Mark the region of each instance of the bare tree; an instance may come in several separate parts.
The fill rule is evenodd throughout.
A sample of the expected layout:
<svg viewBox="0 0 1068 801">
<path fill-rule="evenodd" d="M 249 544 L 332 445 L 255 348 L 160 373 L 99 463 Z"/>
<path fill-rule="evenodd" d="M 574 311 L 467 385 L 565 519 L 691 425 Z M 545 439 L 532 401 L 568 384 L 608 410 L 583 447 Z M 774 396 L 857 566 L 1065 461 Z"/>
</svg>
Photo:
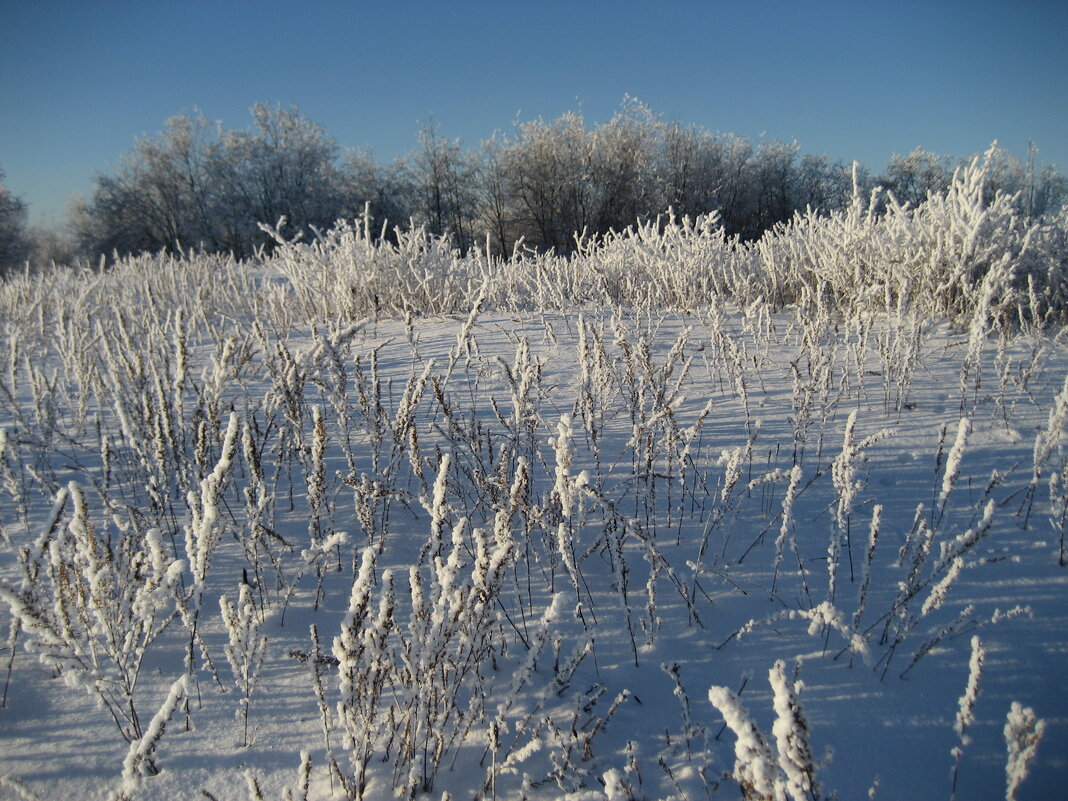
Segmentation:
<svg viewBox="0 0 1068 801">
<path fill-rule="evenodd" d="M 512 250 L 520 235 L 517 229 L 513 195 L 506 167 L 508 142 L 500 132 L 495 132 L 493 136 L 482 142 L 475 156 L 475 177 L 476 211 L 479 228 L 478 237 L 480 241 L 488 235 L 493 248 L 500 254 L 507 256 Z"/>
<path fill-rule="evenodd" d="M 949 158 L 917 147 L 907 156 L 893 155 L 888 163 L 886 174 L 880 182 L 893 193 L 899 202 L 915 206 L 924 201 L 930 193 L 944 192 L 953 176 Z"/>
<path fill-rule="evenodd" d="M 471 246 L 473 239 L 473 224 L 475 201 L 475 167 L 470 158 L 464 154 L 460 140 L 446 140 L 439 135 L 435 124 L 431 121 L 421 126 L 419 133 L 420 146 L 413 156 L 413 168 L 421 216 L 431 233 L 438 235 L 450 234 L 458 247 L 465 250 Z"/>
<path fill-rule="evenodd" d="M 348 154 L 341 168 L 342 195 L 344 199 L 341 216 L 353 218 L 369 213 L 376 235 L 384 233 L 388 236 L 395 228 L 407 226 L 415 213 L 417 191 L 414 185 L 414 178 L 407 162 L 401 158 L 387 165 L 377 162 L 370 152 L 352 149 Z"/>
<path fill-rule="evenodd" d="M 164 130 L 155 137 L 139 140 L 112 175 L 98 175 L 93 196 L 76 210 L 73 219 L 83 251 L 88 254 L 170 250 L 187 247 L 227 251 L 245 257 L 267 241 L 257 227 L 259 222 L 275 223 L 284 215 L 293 229 L 301 230 L 313 225 L 326 228 L 336 220 L 344 208 L 343 182 L 336 164 L 338 145 L 321 128 L 294 109 L 278 109 L 260 103 L 252 108 L 253 131 L 227 131 L 199 116 L 182 115 L 169 119 Z"/>
<path fill-rule="evenodd" d="M 24 202 L 12 194 L 3 183 L 5 175 L 0 168 L 0 277 L 22 266 L 30 254 L 31 244 L 26 229 L 27 210 Z"/>
<path fill-rule="evenodd" d="M 506 152 L 506 171 L 518 212 L 517 221 L 527 241 L 540 248 L 567 251 L 574 245 L 574 234 L 588 231 L 593 220 L 594 198 L 591 183 L 592 142 L 581 114 L 567 113 L 549 124 L 539 120 L 520 124 L 516 138 Z"/>
<path fill-rule="evenodd" d="M 274 223 L 284 216 L 292 228 L 299 231 L 311 226 L 326 227 L 336 221 L 344 205 L 341 174 L 336 165 L 339 152 L 336 142 L 326 134 L 324 129 L 301 114 L 297 108 L 283 109 L 261 103 L 252 107 L 253 132 L 233 131 L 225 135 L 217 171 L 228 178 L 223 182 L 225 205 L 241 229 L 240 241 L 234 243 L 236 251 L 246 253 L 263 241 L 258 232 L 258 223 Z"/>
<path fill-rule="evenodd" d="M 594 232 L 602 233 L 610 229 L 621 230 L 635 223 L 638 219 L 659 213 L 663 209 L 651 207 L 656 200 L 655 179 L 655 164 L 659 148 L 660 126 L 648 107 L 636 100 L 627 98 L 620 110 L 610 121 L 595 128 L 590 135 L 590 162 L 589 178 L 593 200 L 591 222 Z"/>
<path fill-rule="evenodd" d="M 199 115 L 168 118 L 164 130 L 154 138 L 138 139 L 132 151 L 124 156 L 113 175 L 99 174 L 95 179 L 96 186 L 90 199 L 77 205 L 72 216 L 72 223 L 82 251 L 91 256 L 101 253 L 171 250 L 184 246 L 217 249 L 224 244 L 214 214 L 212 163 L 217 141 L 216 127 Z"/>
<path fill-rule="evenodd" d="M 843 207 L 852 195 L 852 170 L 840 161 L 831 162 L 826 154 L 815 155 L 805 154 L 801 159 L 796 180 L 795 193 L 792 203 L 798 209 L 811 208 L 815 210 L 830 211 Z M 857 175 L 862 186 L 866 179 L 864 175 Z"/>
</svg>

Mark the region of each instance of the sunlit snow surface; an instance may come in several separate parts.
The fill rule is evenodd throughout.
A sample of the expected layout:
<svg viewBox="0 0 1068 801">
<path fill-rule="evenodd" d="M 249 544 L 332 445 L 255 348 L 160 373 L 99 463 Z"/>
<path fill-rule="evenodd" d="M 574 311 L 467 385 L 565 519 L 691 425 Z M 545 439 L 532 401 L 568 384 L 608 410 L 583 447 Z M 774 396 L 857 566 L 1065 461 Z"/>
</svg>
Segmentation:
<svg viewBox="0 0 1068 801">
<path fill-rule="evenodd" d="M 527 507 L 508 522 L 515 546 L 493 609 L 495 659 L 484 659 L 460 696 L 466 711 L 472 686 L 487 694 L 480 717 L 445 756 L 429 797 L 469 798 L 481 791 L 494 770 L 486 733 L 528 652 L 525 646 L 556 590 L 564 595 L 542 655 L 504 717 L 499 760 L 543 719 L 542 745 L 513 771 L 495 776 L 497 797 L 517 797 L 526 773 L 532 798 L 598 790 L 612 768 L 639 798 L 738 798 L 733 735 L 707 697 L 712 684 L 733 689 L 770 743 L 774 718 L 768 672 L 779 658 L 798 676 L 822 793 L 862 799 L 878 777 L 878 798 L 949 798 L 958 700 L 967 685 L 971 635 L 978 634 L 987 654 L 959 774 L 958 798 L 1004 798 L 1006 749 L 1002 731 L 1012 701 L 1031 707 L 1048 726 L 1019 798 L 1060 798 L 1068 781 L 1068 568 L 1058 566 L 1059 534 L 1050 524 L 1048 475 L 1065 465 L 1062 430 L 1030 495 L 1036 434 L 1044 431 L 1068 370 L 1068 351 L 1046 334 L 985 343 L 979 382 L 973 369 L 961 388 L 968 334 L 928 323 L 901 407 L 885 391 L 877 318 L 867 338 L 846 323 L 819 331 L 822 342 L 802 343 L 803 327 L 791 313 L 723 310 L 684 316 L 587 310 L 582 314 L 372 320 L 334 341 L 349 384 L 338 402 L 336 369 L 322 351 L 330 329 L 254 332 L 246 321 L 230 328 L 236 354 L 216 370 L 223 347 L 190 321 L 188 377 L 177 438 L 188 461 L 196 448 L 194 414 L 217 385 L 207 425 L 225 427 L 232 410 L 262 437 L 273 529 L 294 548 L 274 548 L 284 584 L 298 582 L 286 608 L 273 566 L 260 565 L 268 589 L 267 654 L 249 711 L 252 746 L 244 747 L 218 597 L 236 598 L 243 571 L 256 573 L 247 555 L 249 467 L 240 446 L 223 494 L 221 538 L 208 572 L 200 626 L 225 694 L 198 657 L 188 719 L 176 713 L 154 754 L 160 774 L 140 781 L 136 798 L 249 798 L 246 769 L 270 799 L 296 786 L 301 750 L 312 752 L 311 798 L 342 797 L 330 773 L 310 669 L 290 653 L 309 650 L 313 623 L 328 654 L 349 605 L 354 560 L 368 543 L 381 544 L 374 579 L 394 568 L 400 633 L 408 634 L 408 571 L 430 536 L 433 487 L 442 454 L 449 454 L 444 537 L 466 516 L 460 571 L 469 577 L 478 553 L 470 526 L 491 532 L 522 456 L 532 471 Z M 99 532 L 110 530 L 98 488 L 105 484 L 99 430 L 109 435 L 112 451 L 107 493 L 125 519 L 160 527 L 181 559 L 190 516 L 175 474 L 162 479 L 171 512 L 155 518 L 139 456 L 124 439 L 112 396 L 131 392 L 129 384 L 81 400 L 49 343 L 22 342 L 5 379 L 18 400 L 0 404 L 15 485 L 1 490 L 0 582 L 19 586 L 18 550 L 39 537 L 53 500 L 41 483 L 80 483 Z M 0 720 L 0 777 L 14 777 L 41 798 L 112 798 L 128 748 L 107 713 L 25 651 L 21 635 Z M 971 548 L 942 605 L 917 622 L 892 653 L 879 636 L 913 558 L 897 563 L 920 504 L 935 536 L 922 572 L 936 565 L 940 546 L 977 525 L 989 500 L 995 501 L 991 529 Z M 853 628 L 873 506 L 883 507 L 864 612 L 855 631 L 871 650 L 866 662 L 834 628 L 814 626 L 797 614 L 828 600 L 828 561 L 840 496 L 831 472 L 854 409 L 857 441 L 892 428 L 857 456 L 848 540 L 841 539 L 834 605 Z M 325 562 L 318 610 L 316 568 L 300 561 L 310 542 L 307 463 L 270 459 L 283 429 L 292 443 L 298 425 L 311 458 L 313 405 L 325 418 L 328 528 L 350 536 Z M 145 725 L 184 668 L 189 632 L 177 619 L 149 649 L 135 695 Z M 551 523 L 561 418 L 570 417 L 574 460 L 565 476 L 575 496 L 568 521 L 583 613 Z M 390 427 L 431 359 L 435 363 L 412 415 L 419 456 Z M 369 799 L 393 794 L 395 743 L 386 759 L 377 745 L 369 765 Z M 945 465 L 962 415 L 972 425 L 944 511 L 938 509 Z M 803 470 L 777 578 L 774 573 L 784 493 L 795 462 Z M 27 363 L 55 385 L 55 429 L 44 433 Z M 529 346 L 528 424 L 515 425 L 513 394 L 521 342 Z M 361 526 L 355 499 L 362 474 L 391 494 L 375 501 L 373 532 Z M 558 694 L 552 690 L 557 670 L 588 638 L 593 648 Z M 589 732 L 623 690 L 630 690 L 584 754 L 567 729 Z M 975 608 L 901 678 L 918 650 L 970 606 Z M 653 615 L 648 610 L 649 542 L 659 551 Z M 803 443 L 797 440 L 798 401 L 806 385 L 811 392 Z M 334 719 L 330 746 L 343 771 L 352 767 Z M 323 678 L 332 716 L 338 699 L 337 669 L 326 667 Z M 303 401 L 292 414 L 279 399 L 286 381 Z M 384 428 L 374 469 L 376 402 Z M 724 492 L 732 451 L 741 476 Z M 600 367 L 581 363 L 596 346 L 605 349 Z M 933 582 L 907 605 L 917 616 Z M 1027 611 L 993 624 L 991 619 L 1020 605 Z M 819 353 L 826 359 L 829 379 L 819 387 Z M 619 588 L 624 563 L 630 624 Z M 666 668 L 677 664 L 683 699 Z M 175 364 L 142 367 L 174 376 Z M 206 471 L 219 456 L 214 432 Z M 606 692 L 584 711 L 596 684 Z M 569 765 L 556 782 L 553 759 Z M 292 356 L 288 379 L 279 344 Z M 367 617 L 378 614 L 377 583 Z M 0 782 L 0 799 L 20 797 Z"/>
</svg>

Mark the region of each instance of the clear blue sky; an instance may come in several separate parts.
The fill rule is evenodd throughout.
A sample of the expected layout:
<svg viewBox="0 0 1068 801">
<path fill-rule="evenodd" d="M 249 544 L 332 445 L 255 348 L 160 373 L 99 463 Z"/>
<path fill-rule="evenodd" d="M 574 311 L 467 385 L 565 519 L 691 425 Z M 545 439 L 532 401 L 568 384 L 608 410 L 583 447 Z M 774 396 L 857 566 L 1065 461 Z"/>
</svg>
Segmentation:
<svg viewBox="0 0 1068 801">
<path fill-rule="evenodd" d="M 983 150 L 995 139 L 1024 158 L 1029 138 L 1040 147 L 1040 160 L 1068 168 L 1068 2 L 914 2 L 901 0 L 708 2 L 503 0 L 493 2 L 384 0 L 374 2 L 142 0 L 136 2 L 3 0 L 0 29 L 0 161 L 9 189 L 29 203 L 34 223 L 61 223 L 71 195 L 91 193 L 93 174 L 113 168 L 138 137 L 158 133 L 169 116 L 198 109 L 227 128 L 247 128 L 249 106 L 260 100 L 299 108 L 345 147 L 369 147 L 384 161 L 415 147 L 418 125 L 434 116 L 441 134 L 474 145 L 497 129 L 508 131 L 516 120 L 551 119 L 571 109 L 583 112 L 590 124 L 609 119 L 626 94 L 638 98 L 664 118 L 753 138 L 796 139 L 804 151 L 860 161 L 877 173 L 893 153 L 906 153 L 918 146 L 959 156 Z"/>
</svg>

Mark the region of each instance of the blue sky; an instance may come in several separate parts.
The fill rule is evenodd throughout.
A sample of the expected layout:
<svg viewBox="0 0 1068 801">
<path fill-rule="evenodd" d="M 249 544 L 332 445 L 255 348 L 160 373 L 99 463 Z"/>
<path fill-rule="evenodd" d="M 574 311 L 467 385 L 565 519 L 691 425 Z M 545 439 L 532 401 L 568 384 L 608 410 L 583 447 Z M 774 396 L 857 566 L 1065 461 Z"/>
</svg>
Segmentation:
<svg viewBox="0 0 1068 801">
<path fill-rule="evenodd" d="M 441 134 L 474 145 L 497 129 L 508 131 L 515 122 L 580 110 L 591 124 L 610 118 L 626 95 L 639 98 L 664 118 L 749 137 L 797 140 L 804 151 L 860 161 L 878 173 L 891 155 L 921 147 L 958 156 L 984 150 L 994 138 L 1023 158 L 1030 138 L 1040 147 L 1040 160 L 1068 169 L 1068 4 L 1061 2 L 876 2 L 766 1 L 740 2 L 563 2 L 382 0 L 378 2 L 178 1 L 6 0 L 0 33 L 0 161 L 9 189 L 29 203 L 33 223 L 61 224 L 71 195 L 91 193 L 94 173 L 110 171 L 139 136 L 156 134 L 169 116 L 197 109 L 230 129 L 249 126 L 249 107 L 260 100 L 299 108 L 345 147 L 369 147 L 384 161 L 415 147 L 418 125 L 434 117 Z"/>
</svg>

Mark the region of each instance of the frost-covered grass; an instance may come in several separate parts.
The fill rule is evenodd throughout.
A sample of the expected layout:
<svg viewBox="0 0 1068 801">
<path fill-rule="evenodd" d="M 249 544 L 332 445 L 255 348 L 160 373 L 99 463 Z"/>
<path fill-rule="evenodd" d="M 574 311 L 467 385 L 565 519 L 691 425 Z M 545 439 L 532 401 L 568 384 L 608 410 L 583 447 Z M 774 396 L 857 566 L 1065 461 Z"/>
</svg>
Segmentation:
<svg viewBox="0 0 1068 801">
<path fill-rule="evenodd" d="M 874 216 L 865 200 L 832 219 L 801 218 L 751 247 L 724 238 L 711 219 L 654 224 L 583 246 L 572 259 L 518 252 L 506 262 L 457 253 L 416 231 L 390 246 L 349 225 L 247 264 L 203 256 L 128 259 L 106 273 L 58 273 L 0 284 L 0 584 L 4 699 L 0 714 L 0 798 L 442 798 L 831 798 L 940 798 L 1051 798 L 1068 780 L 1068 697 L 1062 669 L 1068 645 L 1064 532 L 1068 475 L 1063 226 L 1027 227 L 997 203 L 981 205 L 982 165 L 975 165 L 944 198 Z"/>
</svg>

